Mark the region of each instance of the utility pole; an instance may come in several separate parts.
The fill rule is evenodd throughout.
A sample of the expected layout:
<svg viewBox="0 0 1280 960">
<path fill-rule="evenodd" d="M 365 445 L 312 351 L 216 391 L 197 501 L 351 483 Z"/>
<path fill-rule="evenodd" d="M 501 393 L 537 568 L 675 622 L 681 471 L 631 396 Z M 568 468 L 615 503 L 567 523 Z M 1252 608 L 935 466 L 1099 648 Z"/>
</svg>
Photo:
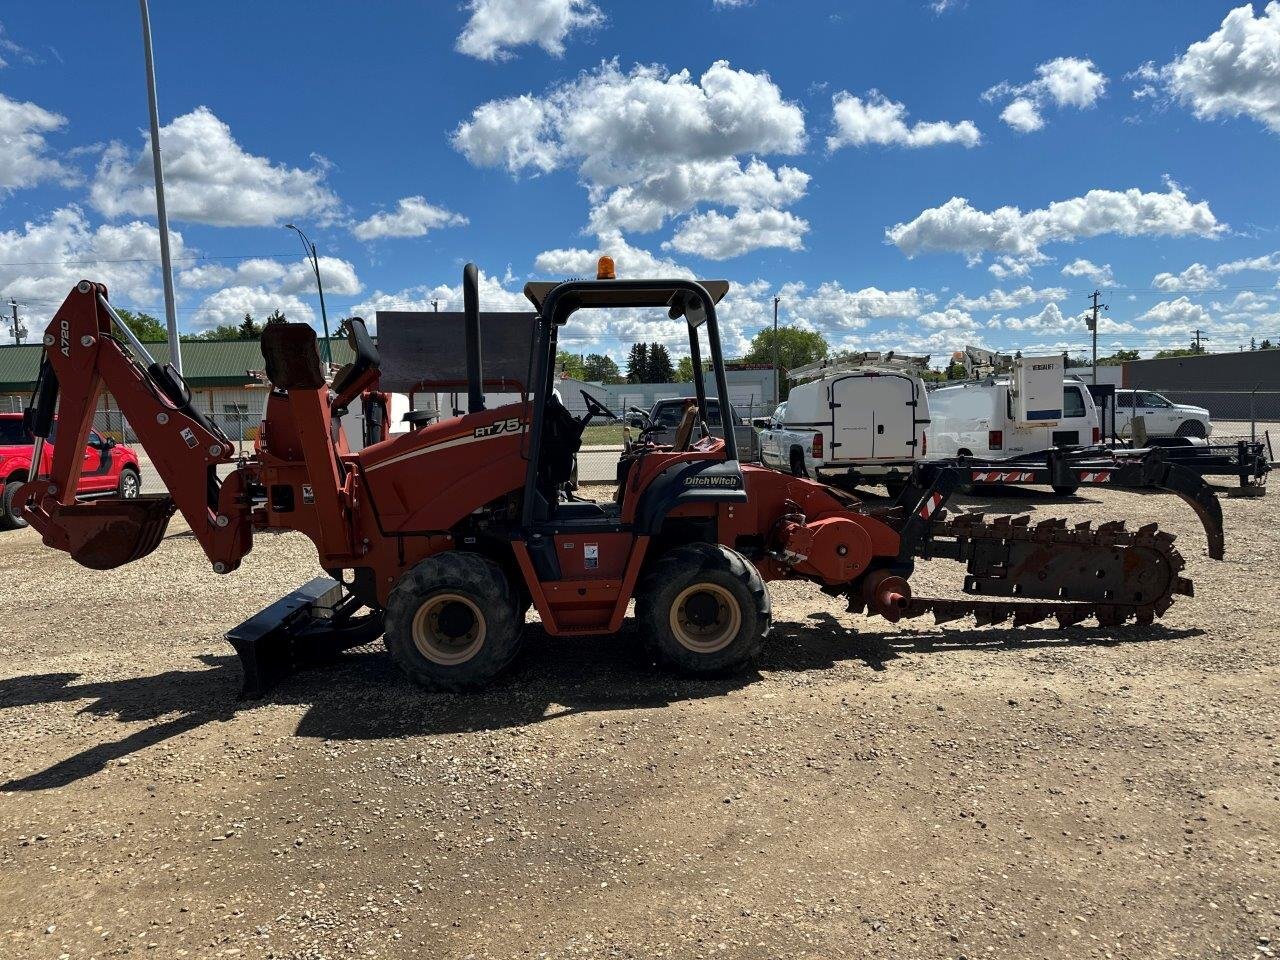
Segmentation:
<svg viewBox="0 0 1280 960">
<path fill-rule="evenodd" d="M 1100 292 L 1096 290 L 1089 297 L 1092 301 L 1092 313 L 1086 320 L 1088 328 L 1092 334 L 1092 383 L 1096 386 L 1098 382 L 1097 375 L 1097 333 L 1099 310 L 1108 311 L 1108 306 L 1104 304 L 1099 304 Z"/>
<path fill-rule="evenodd" d="M 439 300 L 434 298 L 431 302 L 433 307 L 433 312 L 439 312 Z"/>
<path fill-rule="evenodd" d="M 775 393 L 774 402 L 776 406 L 780 401 L 779 343 L 778 338 L 778 318 L 780 298 L 776 295 L 773 299 L 773 339 L 772 346 L 775 387 Z"/>
<path fill-rule="evenodd" d="M 26 333 L 26 328 L 21 322 L 18 315 L 18 304 L 16 300 L 11 298 L 10 303 L 12 314 L 12 327 L 15 345 L 21 345 L 22 338 Z"/>
<path fill-rule="evenodd" d="M 164 192 L 163 173 L 159 137 L 158 105 L 148 4 L 148 0 L 140 0 L 145 63 L 149 101 L 151 142 L 163 282 L 170 360 L 175 370 L 181 375 L 183 368 L 182 364 L 180 339 L 178 331 L 170 254 L 169 235 Z"/>
<path fill-rule="evenodd" d="M 1200 354 L 1204 352 L 1202 346 L 1202 340 L 1207 341 L 1209 337 L 1202 337 L 1201 330 L 1197 329 L 1194 332 L 1194 341 L 1193 350 L 1196 354 Z"/>
</svg>

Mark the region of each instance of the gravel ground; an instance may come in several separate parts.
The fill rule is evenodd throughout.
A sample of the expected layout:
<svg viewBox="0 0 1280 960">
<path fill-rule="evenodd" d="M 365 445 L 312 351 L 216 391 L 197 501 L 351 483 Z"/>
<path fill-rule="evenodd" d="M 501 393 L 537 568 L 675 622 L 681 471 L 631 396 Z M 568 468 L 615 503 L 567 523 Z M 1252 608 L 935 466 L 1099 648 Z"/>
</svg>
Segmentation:
<svg viewBox="0 0 1280 960">
<path fill-rule="evenodd" d="M 214 578 L 194 541 L 177 526 L 153 556 L 111 574 L 83 571 L 24 531 L 3 535 L 0 661 L 0 955 L 6 958 L 157 957 L 967 957 L 1270 957 L 1280 946 L 1280 773 L 1275 572 L 1280 556 L 1270 501 L 1227 500 L 1228 560 L 1213 564 L 1192 514 L 1174 498 L 1094 493 L 1068 501 L 1033 495 L 981 504 L 1037 517 L 1156 519 L 1177 534 L 1198 589 L 1151 629 L 898 627 L 842 612 L 835 602 L 803 584 L 774 584 L 775 629 L 758 673 L 712 684 L 673 679 L 644 663 L 634 631 L 601 640 L 550 640 L 532 623 L 525 652 L 499 684 L 473 697 L 426 695 L 402 680 L 380 650 L 348 655 L 335 667 L 298 674 L 261 702 L 237 703 L 239 669 L 221 635 L 242 618 L 315 573 L 313 548 L 297 535 L 264 536 L 236 575 Z M 956 566 L 912 579 L 921 595 L 959 581 Z"/>
</svg>

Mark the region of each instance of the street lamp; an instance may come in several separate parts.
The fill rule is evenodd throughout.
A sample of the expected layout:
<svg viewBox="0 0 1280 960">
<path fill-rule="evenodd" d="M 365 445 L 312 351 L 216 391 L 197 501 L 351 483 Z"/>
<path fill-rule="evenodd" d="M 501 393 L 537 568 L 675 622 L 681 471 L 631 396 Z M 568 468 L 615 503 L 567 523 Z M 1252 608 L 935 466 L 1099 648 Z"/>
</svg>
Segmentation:
<svg viewBox="0 0 1280 960">
<path fill-rule="evenodd" d="M 289 222 L 285 227 L 297 233 L 304 245 L 304 249 L 311 263 L 316 279 L 322 316 L 325 350 L 325 362 L 329 365 L 332 361 L 331 354 L 330 337 L 319 265 L 315 244 L 308 239 L 301 229 Z"/>
</svg>

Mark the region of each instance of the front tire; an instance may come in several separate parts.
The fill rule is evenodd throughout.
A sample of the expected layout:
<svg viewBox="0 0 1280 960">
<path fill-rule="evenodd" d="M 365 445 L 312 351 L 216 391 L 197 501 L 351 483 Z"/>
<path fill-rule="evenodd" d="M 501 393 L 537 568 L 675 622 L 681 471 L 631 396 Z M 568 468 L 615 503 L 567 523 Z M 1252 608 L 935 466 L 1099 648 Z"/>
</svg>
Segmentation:
<svg viewBox="0 0 1280 960">
<path fill-rule="evenodd" d="M 453 551 L 427 558 L 402 575 L 388 598 L 385 620 L 385 643 L 394 660 L 415 683 L 432 690 L 461 691 L 484 686 L 511 663 L 519 648 L 523 626 L 516 621 L 516 605 L 508 579 L 499 565 L 479 555 Z"/>
<path fill-rule="evenodd" d="M 757 661 L 772 620 L 769 596 L 756 568 L 737 552 L 721 545 L 698 543 L 675 548 L 658 558 L 637 590 L 636 616 L 639 628 L 650 653 L 660 662 L 689 675 L 701 677 L 723 676 L 743 669 Z"/>
<path fill-rule="evenodd" d="M 1187 420 L 1180 424 L 1176 431 L 1175 436 L 1185 438 L 1205 438 L 1207 434 L 1204 424 L 1197 420 Z"/>
<path fill-rule="evenodd" d="M 17 491 L 26 481 L 20 478 L 13 478 L 6 482 L 3 495 L 0 499 L 0 530 L 9 530 L 25 528 L 28 524 L 21 512 L 21 506 L 16 500 Z"/>
<path fill-rule="evenodd" d="M 134 499 L 139 496 L 141 484 L 139 471 L 131 467 L 124 467 L 121 472 L 118 482 L 117 493 L 121 499 Z"/>
</svg>

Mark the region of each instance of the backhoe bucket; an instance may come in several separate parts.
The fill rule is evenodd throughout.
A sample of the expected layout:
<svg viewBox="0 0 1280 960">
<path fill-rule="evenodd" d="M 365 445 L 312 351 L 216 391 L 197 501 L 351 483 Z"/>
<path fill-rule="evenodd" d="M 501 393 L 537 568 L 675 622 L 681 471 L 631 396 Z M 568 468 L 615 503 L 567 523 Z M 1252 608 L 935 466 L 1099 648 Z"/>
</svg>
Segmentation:
<svg viewBox="0 0 1280 960">
<path fill-rule="evenodd" d="M 90 569 L 103 570 L 112 569 L 141 558 L 152 552 L 162 540 L 175 507 L 172 497 L 163 494 L 140 496 L 132 499 L 108 498 L 65 505 L 46 499 L 47 506 L 28 507 L 24 515 L 39 532 L 47 545 L 66 551 L 78 563 Z"/>
</svg>

